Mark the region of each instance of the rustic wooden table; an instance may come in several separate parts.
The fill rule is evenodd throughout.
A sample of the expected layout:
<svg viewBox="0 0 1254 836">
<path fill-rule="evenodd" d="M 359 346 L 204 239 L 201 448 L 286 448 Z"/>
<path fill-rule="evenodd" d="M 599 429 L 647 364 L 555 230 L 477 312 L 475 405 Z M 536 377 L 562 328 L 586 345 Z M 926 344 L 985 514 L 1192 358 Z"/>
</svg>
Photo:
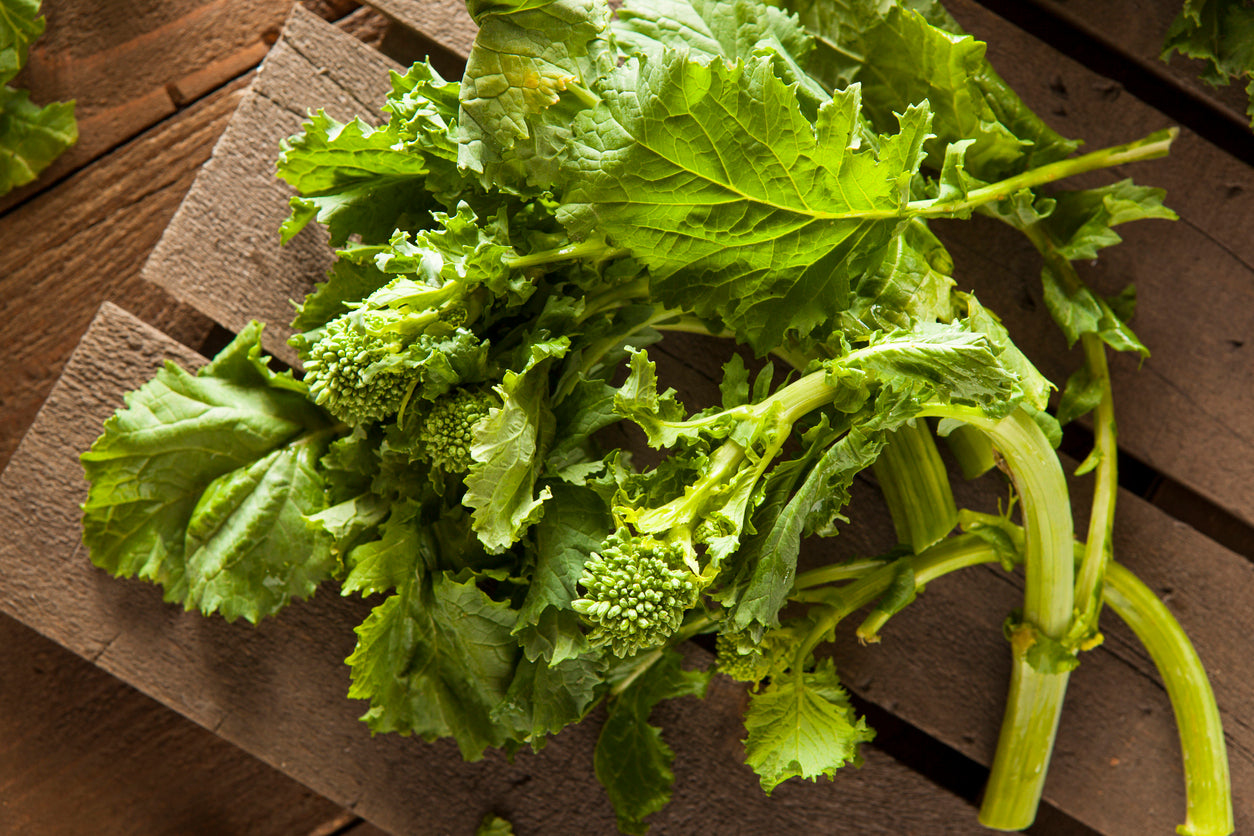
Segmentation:
<svg viewBox="0 0 1254 836">
<path fill-rule="evenodd" d="M 77 548 L 73 451 L 118 399 L 163 354 L 190 363 L 253 315 L 272 320 L 270 348 L 281 354 L 286 305 L 326 264 L 316 238 L 278 253 L 262 222 L 283 208 L 283 190 L 265 178 L 273 139 L 291 132 L 307 105 L 335 105 L 344 117 L 373 109 L 388 54 L 404 60 L 436 41 L 439 61 L 454 68 L 474 32 L 452 0 L 379 0 L 372 4 L 408 26 L 342 0 L 310 0 L 282 35 L 288 0 L 181 0 L 116 6 L 84 2 L 46 3 L 49 26 L 22 81 L 39 100 L 78 97 L 83 141 L 38 182 L 0 202 L 0 462 L 0 549 L 0 831 L 7 833 L 370 833 L 362 815 L 396 832 L 458 832 L 490 807 L 515 814 L 522 832 L 606 832 L 605 805 L 588 779 L 586 738 L 568 735 L 535 763 L 460 765 L 448 748 L 365 736 L 343 694 L 343 626 L 361 615 L 354 603 L 323 597 L 258 632 L 173 612 L 148 587 L 101 582 Z M 1254 144 L 1229 96 L 1198 87 L 1188 62 L 1157 63 L 1156 39 L 1178 7 L 1176 0 L 953 0 L 951 9 L 989 48 L 996 67 L 1061 131 L 1101 147 L 1177 122 L 1186 128 L 1170 159 L 1137 169 L 1138 180 L 1165 187 L 1182 221 L 1135 230 L 1086 277 L 1107 292 L 1135 278 L 1143 301 L 1136 329 L 1156 353 L 1144 367 L 1115 362 L 1125 466 L 1117 551 L 1164 596 L 1199 644 L 1226 716 L 1240 828 L 1254 826 L 1254 666 L 1248 637 L 1254 628 L 1254 341 Z M 1005 652 L 996 627 L 1017 591 L 991 570 L 960 593 L 938 587 L 898 619 L 903 634 L 936 636 L 932 644 L 905 655 L 841 645 L 840 666 L 881 735 L 864 771 L 843 778 L 838 799 L 827 784 L 783 787 L 770 807 L 732 766 L 685 778 L 682 746 L 676 803 L 656 831 L 692 834 L 715 822 L 729 832 L 826 832 L 820 814 L 838 812 L 850 832 L 975 833 L 973 811 L 1000 711 L 972 680 L 1004 681 Z M 1058 749 L 1037 833 L 1167 833 L 1179 819 L 1182 797 L 1171 715 L 1148 659 L 1116 626 L 1074 680 Z M 1075 364 L 1039 312 L 1035 256 L 1012 238 L 980 225 L 944 230 L 959 267 L 1053 379 Z M 734 718 L 743 691 L 722 681 L 703 709 L 679 709 L 671 721 L 709 755 L 735 760 Z M 253 692 L 258 672 L 296 683 L 273 691 L 294 704 L 277 708 Z M 868 547 L 887 525 L 873 519 L 841 539 L 841 549 Z M 748 790 L 714 817 L 701 794 Z M 259 87 L 249 92 L 255 65 L 274 47 Z M 66 375 L 24 441 L 23 436 L 63 369 Z M 559 793 L 571 816 L 543 817 Z M 303 739 L 301 718 L 324 724 L 320 734 Z M 1084 447 L 1081 429 L 1069 435 L 1069 451 Z M 254 287 L 288 281 L 259 300 Z M 994 602 L 972 613 L 975 598 Z M 962 660 L 950 645 L 961 634 Z"/>
</svg>

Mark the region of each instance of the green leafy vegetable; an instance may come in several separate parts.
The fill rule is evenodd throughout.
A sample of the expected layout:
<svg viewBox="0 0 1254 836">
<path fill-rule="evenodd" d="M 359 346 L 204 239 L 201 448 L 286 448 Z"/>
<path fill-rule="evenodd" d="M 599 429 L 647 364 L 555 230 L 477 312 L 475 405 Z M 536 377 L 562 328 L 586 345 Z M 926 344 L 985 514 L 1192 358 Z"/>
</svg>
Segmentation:
<svg viewBox="0 0 1254 836">
<path fill-rule="evenodd" d="M 1024 607 L 1010 624 L 1011 696 L 981 816 L 993 828 L 1026 828 L 1036 812 L 1069 673 L 1093 641 L 1111 559 L 1115 448 L 1106 348 L 1146 352 L 1129 327 L 1134 291 L 1106 299 L 1087 289 L 1073 263 L 1118 242 L 1118 224 L 1171 217 L 1159 191 L 1124 182 L 1082 191 L 1044 191 L 1058 179 L 1166 154 L 1172 131 L 1081 156 L 1024 106 L 937 2 L 631 0 L 613 16 L 600 0 L 515 0 L 468 5 L 480 29 L 461 83 L 444 80 L 425 63 L 393 76 L 384 126 L 314 115 L 281 150 L 279 173 L 296 191 L 284 241 L 314 220 L 328 227 L 338 256 L 330 275 L 298 307 L 293 340 L 304 366 L 302 380 L 268 370 L 252 326 L 196 377 L 170 366 L 131 397 L 83 460 L 92 486 L 84 512 L 85 539 L 98 566 L 156 581 L 185 606 L 256 620 L 332 578 L 344 594 L 382 597 L 357 632 L 350 696 L 369 702 L 364 719 L 373 731 L 453 738 L 467 759 L 533 747 L 606 704 L 594 764 L 623 832 L 642 833 L 673 792 L 673 753 L 650 718 L 661 701 L 703 694 L 712 674 L 675 648 L 700 633 L 716 634 L 717 669 L 753 685 L 745 718 L 745 758 L 767 792 L 788 779 L 832 777 L 874 734 L 852 708 L 825 645 L 848 616 L 869 607 L 856 635 L 869 642 L 934 579 L 983 562 L 1024 571 Z M 1063 389 L 1058 419 L 1096 412 L 1094 519 L 1077 563 L 1068 487 L 1054 449 L 1061 430 L 1047 410 L 1053 386 L 961 280 L 930 219 L 964 219 L 978 211 L 1020 230 L 1042 254 L 1046 307 L 1085 361 Z M 851 484 L 873 467 L 902 545 L 887 555 L 798 570 L 805 536 L 836 536 L 847 521 Z M 686 407 L 646 349 L 676 330 L 729 341 L 716 401 Z M 958 508 L 933 433 L 951 436 L 967 471 L 1006 470 L 1023 526 Z M 1221 775 L 1222 735 L 1212 722 L 1190 725 L 1191 774 Z M 1113 599 L 1151 621 L 1150 642 L 1174 656 L 1183 634 L 1137 596 Z M 1189 802 L 1223 833 L 1226 783 L 1208 780 Z M 1214 704 L 1198 667 L 1188 666 L 1172 697 L 1193 706 Z M 751 376 L 746 353 L 771 357 Z M 638 433 L 651 450 L 633 449 L 623 433 Z"/>
</svg>

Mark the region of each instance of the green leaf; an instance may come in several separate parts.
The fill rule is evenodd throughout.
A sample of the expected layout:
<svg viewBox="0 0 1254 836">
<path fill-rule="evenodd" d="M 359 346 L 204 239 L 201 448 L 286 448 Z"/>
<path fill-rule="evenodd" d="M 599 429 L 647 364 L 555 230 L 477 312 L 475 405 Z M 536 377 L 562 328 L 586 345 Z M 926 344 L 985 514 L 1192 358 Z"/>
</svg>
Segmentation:
<svg viewBox="0 0 1254 836">
<path fill-rule="evenodd" d="M 471 2 L 468 8 L 480 28 L 468 58 L 460 92 L 460 167 L 487 174 L 499 182 L 536 182 L 543 187 L 556 172 L 555 161 L 568 135 L 571 112 L 549 113 L 571 85 L 590 89 L 598 76 L 611 67 L 606 40 L 609 10 L 604 0 L 507 0 L 503 2 Z M 523 154 L 533 166 L 520 165 L 519 154 Z"/>
<path fill-rule="evenodd" d="M 254 621 L 281 608 L 292 595 L 307 596 L 333 566 L 328 544 L 301 519 L 325 509 L 325 493 L 315 466 L 329 437 L 327 418 L 306 399 L 302 383 L 269 371 L 260 352 L 261 326 L 254 322 L 194 377 L 170 362 L 149 383 L 126 396 L 126 407 L 106 422 L 104 433 L 81 458 L 91 486 L 83 510 L 84 540 L 96 565 L 120 576 L 138 576 L 164 585 L 167 599 Z"/>
<path fill-rule="evenodd" d="M 556 430 L 554 443 L 545 465 L 546 471 L 564 479 L 565 469 L 579 467 L 586 458 L 585 449 L 594 433 L 619 421 L 620 417 L 614 409 L 615 389 L 600 379 L 581 379 L 572 388 L 569 394 L 553 407 Z"/>
<path fill-rule="evenodd" d="M 825 534 L 835 533 L 834 524 L 849 499 L 849 490 L 856 475 L 874 462 L 885 444 L 881 435 L 870 436 L 855 429 L 831 445 L 805 476 L 800 488 L 793 494 L 792 487 L 803 471 L 799 466 L 788 470 L 766 487 L 767 499 L 753 523 L 761 533 L 750 539 L 736 556 L 739 572 L 747 576 L 742 592 L 727 602 L 730 606 L 728 621 L 734 631 L 752 630 L 756 632 L 779 625 L 778 614 L 792 588 L 802 536 L 816 529 Z"/>
<path fill-rule="evenodd" d="M 390 277 L 370 263 L 359 263 L 349 258 L 340 257 L 333 263 L 325 282 L 317 284 L 298 307 L 292 326 L 296 331 L 312 331 L 350 310 L 348 303 L 360 302 L 389 281 Z M 293 337 L 293 345 L 303 348 L 303 339 Z"/>
<path fill-rule="evenodd" d="M 1047 264 L 1041 271 L 1046 307 L 1063 332 L 1070 347 L 1085 333 L 1097 334 L 1106 343 L 1117 351 L 1133 351 L 1144 357 L 1149 357 L 1149 350 L 1115 312 L 1109 303 L 1084 286 L 1073 288 Z M 1132 306 L 1126 291 L 1116 298 L 1121 308 L 1131 311 Z"/>
<path fill-rule="evenodd" d="M 1021 397 L 1016 377 L 1001 364 L 989 339 L 960 322 L 942 324 L 922 322 L 907 331 L 894 331 L 872 340 L 868 345 L 827 363 L 832 385 L 839 385 L 840 376 L 852 368 L 871 373 L 884 385 L 917 401 L 930 400 L 949 401 L 977 406 L 996 416 L 1008 414 Z"/>
<path fill-rule="evenodd" d="M 1175 220 L 1178 216 L 1161 202 L 1166 193 L 1160 189 L 1136 186 L 1131 180 L 1123 180 L 1108 186 L 1078 191 L 1061 192 L 1052 195 L 1055 202 L 1053 210 L 1043 222 L 1056 246 L 1060 255 L 1070 260 L 1095 259 L 1100 249 L 1119 243 L 1122 239 L 1112 230 L 1114 226 L 1131 221 L 1152 218 Z"/>
<path fill-rule="evenodd" d="M 502 406 L 491 410 L 486 418 L 475 424 L 471 452 L 474 462 L 467 477 L 463 504 L 473 509 L 473 528 L 490 554 L 500 553 L 519 538 L 525 530 L 542 517 L 545 503 L 552 495 L 550 486 L 535 491 L 546 453 L 552 441 L 554 420 L 548 401 L 548 368 L 553 357 L 561 356 L 569 345 L 568 341 L 549 347 L 539 344 L 532 346 L 533 356 L 522 372 L 506 371 L 502 384 L 495 389 L 502 401 Z"/>
<path fill-rule="evenodd" d="M 828 89 L 840 89 L 855 81 L 862 85 L 866 111 L 877 130 L 890 130 L 896 115 L 917 101 L 930 101 L 935 118 L 931 129 L 937 137 L 929 146 L 928 166 L 940 170 L 946 157 L 946 143 L 973 140 L 965 155 L 964 167 L 978 178 L 990 181 L 1066 157 L 1079 143 L 1062 138 L 1027 108 L 985 59 L 985 44 L 965 35 L 937 0 L 911 0 L 907 2 L 832 2 L 828 0 L 785 0 L 783 5 L 798 14 L 803 25 L 816 36 L 816 48 L 806 66 Z"/>
<path fill-rule="evenodd" d="M 1065 425 L 1085 415 L 1097 407 L 1101 400 L 1103 392 L 1100 382 L 1092 379 L 1087 364 L 1076 370 L 1069 378 L 1063 390 L 1056 417 L 1060 425 Z"/>
<path fill-rule="evenodd" d="M 982 306 L 973 295 L 959 293 L 957 297 L 967 305 L 967 315 L 964 321 L 971 330 L 984 335 L 995 348 L 1000 364 L 1015 375 L 1027 401 L 1039 410 L 1046 409 L 1054 386 L 1031 362 L 1013 342 L 1006 328 L 995 314 Z"/>
<path fill-rule="evenodd" d="M 687 417 L 683 405 L 676 399 L 674 389 L 669 389 L 659 394 L 656 367 L 645 351 L 631 351 L 630 356 L 630 373 L 627 380 L 614 393 L 614 410 L 617 415 L 632 420 L 645 432 L 649 445 L 655 448 L 665 448 L 673 446 L 680 437 L 695 437 L 696 433 L 673 426 Z"/>
<path fill-rule="evenodd" d="M 343 245 L 353 233 L 367 243 L 386 241 L 406 217 L 422 224 L 437 203 L 421 189 L 414 188 L 415 181 L 422 181 L 432 170 L 427 156 L 403 146 L 397 126 L 373 127 L 358 118 L 344 125 L 320 110 L 303 125 L 303 132 L 282 142 L 276 173 L 300 194 L 289 201 L 293 212 L 281 227 L 281 243 L 286 243 L 314 219 L 328 227 L 332 246 Z"/>
<path fill-rule="evenodd" d="M 430 564 L 424 545 L 418 517 L 418 508 L 409 503 L 402 502 L 394 504 L 388 519 L 381 525 L 381 538 L 358 546 L 350 552 L 347 562 L 349 571 L 341 586 L 342 594 L 360 593 L 363 597 L 373 594 L 388 592 L 403 586 Z"/>
<path fill-rule="evenodd" d="M 521 654 L 510 634 L 518 615 L 505 603 L 493 601 L 470 581 L 456 582 L 446 572 L 422 578 L 413 577 L 374 610 L 356 630 L 359 642 L 347 662 L 353 670 L 349 697 L 370 700 L 370 708 L 362 718 L 374 732 L 416 733 L 427 739 L 453 736 L 465 760 L 479 760 L 486 748 L 501 746 L 509 739 L 507 730 L 493 720 L 493 711 L 505 700 Z"/>
<path fill-rule="evenodd" d="M 184 605 L 207 614 L 219 611 L 229 621 L 241 616 L 254 623 L 281 610 L 292 598 L 307 598 L 335 567 L 329 539 L 307 524 L 305 517 L 325 509 L 324 488 L 315 466 L 322 453 L 325 436 L 312 436 L 276 450 L 251 464 L 218 477 L 203 492 L 190 517 L 187 528 L 185 577 L 173 590 L 184 597 Z"/>
<path fill-rule="evenodd" d="M 14 78 L 27 61 L 29 45 L 45 31 L 45 18 L 38 16 L 42 0 L 0 0 L 0 85 L 6 84 Z"/>
<path fill-rule="evenodd" d="M 483 821 L 476 830 L 475 836 L 514 836 L 514 831 L 512 825 L 508 820 L 494 814 L 489 814 Z"/>
<path fill-rule="evenodd" d="M 660 658 L 624 690 L 610 701 L 608 715 L 597 743 L 595 754 L 596 775 L 614 806 L 620 831 L 627 834 L 644 834 L 649 829 L 643 818 L 663 808 L 670 799 L 674 777 L 671 767 L 673 752 L 662 739 L 661 730 L 648 722 L 652 709 L 663 700 L 689 696 L 704 697 L 711 673 L 681 670 L 681 656 L 673 650 L 665 649 Z"/>
<path fill-rule="evenodd" d="M 759 776 L 763 790 L 769 793 L 779 784 L 793 776 L 814 780 L 821 776 L 834 777 L 836 770 L 848 763 L 860 764 L 859 745 L 874 738 L 874 733 L 861 718 L 855 719 L 846 694 L 840 686 L 832 660 L 824 658 L 811 673 L 794 672 L 774 679 L 764 690 L 750 694 L 750 704 L 745 716 L 746 738 L 746 761 Z"/>
<path fill-rule="evenodd" d="M 593 489 L 554 482 L 550 489 L 553 495 L 550 508 L 536 525 L 534 535 L 536 563 L 526 595 L 520 608 L 519 622 L 515 632 L 529 660 L 542 659 L 552 666 L 588 652 L 589 646 L 582 630 L 580 617 L 571 607 L 571 602 L 580 597 L 577 587 L 585 563 L 615 527 L 605 502 Z"/>
<path fill-rule="evenodd" d="M 949 321 L 955 317 L 953 263 L 948 252 L 922 220 L 914 219 L 882 249 L 877 266 L 855 280 L 847 317 L 842 320 L 846 334 L 867 330 L 889 330 L 907 328 L 915 321 Z"/>
<path fill-rule="evenodd" d="M 566 193 L 562 216 L 576 236 L 597 228 L 651 269 L 653 296 L 667 306 L 693 310 L 700 316 L 723 321 L 760 354 L 779 343 L 789 330 L 805 336 L 846 306 L 851 278 L 866 268 L 868 256 L 889 240 L 907 212 L 909 182 L 920 162 L 930 120 L 926 105 L 905 110 L 898 134 L 881 138 L 879 150 L 852 150 L 860 116 L 860 90 L 851 87 L 820 108 L 814 125 L 804 117 L 792 88 L 775 76 L 766 57 L 731 66 L 716 58 L 704 63 L 674 52 L 632 60 L 612 73 L 602 90 L 603 102 L 576 120 L 572 165 L 579 175 Z"/>
<path fill-rule="evenodd" d="M 818 106 L 831 97 L 802 67 L 813 46 L 813 39 L 793 15 L 776 7 L 752 0 L 636 0 L 619 7 L 612 25 L 618 47 L 626 51 L 659 54 L 669 48 L 684 50 L 695 56 L 721 57 L 733 62 L 764 54 L 771 58 L 776 74 L 788 84 L 796 83 L 808 116 L 812 118 Z"/>
<path fill-rule="evenodd" d="M 74 113 L 75 102 L 55 102 L 42 108 L 30 102 L 28 92 L 0 86 L 0 194 L 30 182 L 58 156 L 77 141 L 78 133 Z M 5 55 L 0 45 L 0 76 L 3 75 L 2 65 Z"/>
<path fill-rule="evenodd" d="M 593 703 L 602 680 L 603 669 L 598 659 L 586 657 L 568 658 L 550 663 L 540 660 L 520 659 L 505 699 L 494 712 L 494 721 L 514 729 L 516 738 L 529 742 L 536 752 L 542 748 L 548 735 L 558 733 L 567 726 L 582 719 Z"/>
</svg>

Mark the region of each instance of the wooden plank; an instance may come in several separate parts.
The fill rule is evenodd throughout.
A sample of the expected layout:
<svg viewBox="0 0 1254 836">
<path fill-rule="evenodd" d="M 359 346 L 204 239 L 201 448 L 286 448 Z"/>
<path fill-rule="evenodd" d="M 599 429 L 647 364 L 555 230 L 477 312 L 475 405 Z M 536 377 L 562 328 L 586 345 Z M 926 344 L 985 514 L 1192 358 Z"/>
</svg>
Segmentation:
<svg viewBox="0 0 1254 836">
<path fill-rule="evenodd" d="M 371 6 L 375 7 L 394 20 L 463 58 L 468 54 L 477 34 L 478 28 L 468 14 L 464 3 L 459 0 L 367 0 Z"/>
<path fill-rule="evenodd" d="M 297 6 L 236 116 L 143 269 L 143 278 L 162 286 L 235 332 L 254 317 L 268 323 L 266 348 L 292 365 L 297 359 L 286 343 L 292 311 L 289 299 L 300 299 L 328 270 L 332 257 L 321 229 L 310 227 L 282 249 L 278 244 L 278 227 L 286 216 L 290 189 L 273 175 L 280 140 L 298 132 L 308 110 L 320 108 L 343 122 L 358 115 L 378 121 L 380 105 L 390 88 L 387 71 L 399 67 L 373 49 L 344 34 Z"/>
<path fill-rule="evenodd" d="M 221 90 L 152 129 L 6 215 L 0 227 L 0 344 L 6 348 L 0 356 L 0 463 L 7 461 L 102 300 L 124 300 L 129 308 L 189 344 L 199 345 L 212 327 L 209 319 L 150 283 L 139 281 L 140 266 L 162 233 L 229 120 L 243 92 L 244 80 Z"/>
<path fill-rule="evenodd" d="M 1244 90 L 1244 84 L 1239 82 L 1216 88 L 1202 81 L 1201 76 L 1207 64 L 1200 60 L 1186 58 L 1174 52 L 1166 63 L 1160 57 L 1168 30 L 1184 4 L 1177 0 L 1029 0 L 1067 24 L 1093 32 L 1129 59 L 1138 63 L 1148 72 L 1164 76 L 1208 103 L 1230 120 L 1247 126 L 1251 118 L 1245 113 L 1249 103 Z"/>
<path fill-rule="evenodd" d="M 362 707 L 347 700 L 348 672 L 342 661 L 354 646 L 352 627 L 364 617 L 369 605 L 325 591 L 255 628 L 205 618 L 162 603 L 155 586 L 111 579 L 89 565 L 79 545 L 78 505 L 86 493 L 76 455 L 89 444 L 126 390 L 141 384 L 167 355 L 187 364 L 198 361 L 189 351 L 119 309 L 106 305 L 70 362 L 64 376 L 0 480 L 0 529 L 15 535 L 0 543 L 1 609 L 383 828 L 405 833 L 469 833 L 489 810 L 509 817 L 521 833 L 612 833 L 614 817 L 594 779 L 591 761 L 597 718 L 559 735 L 540 754 L 520 754 L 512 764 L 497 752 L 474 764 L 464 764 L 449 741 L 429 745 L 389 734 L 373 738 L 356 718 Z M 786 785 L 768 800 L 741 759 L 737 718 L 746 695 L 743 686 L 719 677 L 703 705 L 692 699 L 663 706 L 655 716 L 677 754 L 675 802 L 657 817 L 654 833 L 733 832 L 820 832 L 839 822 L 855 833 L 972 833 L 977 831 L 972 808 L 872 748 L 861 771 L 850 770 L 833 783 Z"/>
<path fill-rule="evenodd" d="M 137 833 L 245 833 L 268 836 L 318 832 L 329 824 L 350 822 L 338 807 L 151 699 L 136 694 L 129 686 L 9 618 L 0 616 L 0 801 L 3 832 L 11 836 L 34 836 L 91 832 L 95 836 L 124 836 Z"/>
<path fill-rule="evenodd" d="M 80 134 L 79 143 L 55 162 L 39 181 L 0 200 L 0 211 L 19 202 L 65 174 L 77 169 L 173 113 L 180 106 L 242 74 L 263 57 L 292 5 L 292 0 L 169 0 L 159 3 L 127 4 L 105 3 L 44 3 L 43 12 L 48 22 L 44 35 L 31 47 L 29 62 L 15 83 L 31 90 L 35 102 L 76 99 Z"/>
</svg>

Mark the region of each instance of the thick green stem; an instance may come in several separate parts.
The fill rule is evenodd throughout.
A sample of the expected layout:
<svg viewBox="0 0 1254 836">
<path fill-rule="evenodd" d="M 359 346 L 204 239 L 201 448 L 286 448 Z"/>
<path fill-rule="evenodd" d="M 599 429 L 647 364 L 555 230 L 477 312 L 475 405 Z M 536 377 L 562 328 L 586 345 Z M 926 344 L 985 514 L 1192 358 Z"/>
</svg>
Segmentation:
<svg viewBox="0 0 1254 836">
<path fill-rule="evenodd" d="M 918 553 L 947 536 L 957 524 L 957 508 L 946 470 L 928 424 L 921 419 L 890 432 L 885 448 L 872 466 L 891 515 L 898 540 Z"/>
<path fill-rule="evenodd" d="M 1081 156 L 1062 160 L 1032 169 L 1010 178 L 970 191 L 962 198 L 942 201 L 934 199 L 912 201 L 907 207 L 925 217 L 951 216 L 972 210 L 979 206 L 1011 195 L 1019 191 L 1032 188 L 1069 177 L 1130 162 L 1154 159 L 1166 155 L 1172 142 L 1178 134 L 1178 128 L 1170 128 L 1133 142 L 1098 150 Z"/>
<path fill-rule="evenodd" d="M 1080 340 L 1089 379 L 1100 391 L 1100 398 L 1094 410 L 1094 447 L 1090 456 L 1094 461 L 1094 492 L 1084 554 L 1076 581 L 1076 604 L 1078 613 L 1075 631 L 1077 639 L 1096 632 L 1102 601 L 1102 586 L 1107 564 L 1113 559 L 1113 530 L 1118 487 L 1118 455 L 1113 393 L 1104 343 L 1098 333 L 1081 334 Z M 1049 268 L 1072 294 L 1082 290 L 1084 285 L 1071 262 L 1060 254 L 1048 230 L 1037 223 L 1020 228 L 1037 249 Z"/>
<path fill-rule="evenodd" d="M 997 466 L 992 446 L 987 437 L 973 428 L 965 425 L 954 428 L 945 438 L 946 443 L 957 462 L 965 479 L 975 479 Z"/>
<path fill-rule="evenodd" d="M 1176 831 L 1187 836 L 1225 836 L 1235 831 L 1229 770 L 1221 719 L 1212 688 L 1199 657 L 1177 620 L 1147 586 L 1121 565 L 1111 562 L 1106 569 L 1104 595 L 1107 604 L 1134 632 L 1150 654 L 1162 678 L 1172 705 L 1180 736 L 1187 793 L 1186 821 Z"/>
<path fill-rule="evenodd" d="M 529 254 L 504 258 L 502 263 L 511 268 L 520 269 L 563 261 L 589 258 L 595 261 L 627 254 L 627 250 L 611 247 L 602 240 L 590 239 L 562 247 L 534 252 Z"/>
<path fill-rule="evenodd" d="M 1024 621 L 1050 637 L 1061 641 L 1071 622 L 1074 602 L 1073 526 L 1067 485 L 1056 454 L 1033 419 L 1021 408 L 997 422 L 974 409 L 950 406 L 926 408 L 925 414 L 962 421 L 986 432 L 1005 461 L 1020 498 L 1025 530 L 1024 556 L 1025 566 Z M 1062 709 L 1068 674 L 1038 671 L 1026 662 L 1026 647 L 1015 647 L 1010 690 L 998 745 L 980 815 L 981 822 L 992 829 L 1019 830 L 1028 827 L 1035 818 Z"/>
</svg>

